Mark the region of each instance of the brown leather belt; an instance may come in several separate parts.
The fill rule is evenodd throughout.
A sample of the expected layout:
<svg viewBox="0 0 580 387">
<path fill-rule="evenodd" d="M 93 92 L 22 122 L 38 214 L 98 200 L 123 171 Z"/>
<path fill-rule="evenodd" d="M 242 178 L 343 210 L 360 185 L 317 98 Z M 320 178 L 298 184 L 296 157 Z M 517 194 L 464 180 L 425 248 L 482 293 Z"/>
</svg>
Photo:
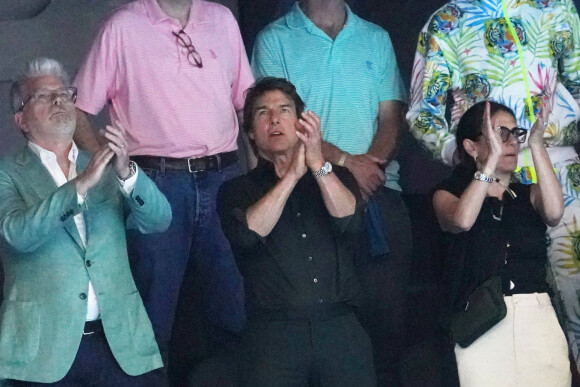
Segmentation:
<svg viewBox="0 0 580 387">
<path fill-rule="evenodd" d="M 152 156 L 131 156 L 131 159 L 137 163 L 142 168 L 159 170 L 163 173 L 166 169 L 175 170 L 187 171 L 191 173 L 210 171 L 220 171 L 238 160 L 237 151 L 232 151 L 198 158 L 176 158 Z"/>
</svg>

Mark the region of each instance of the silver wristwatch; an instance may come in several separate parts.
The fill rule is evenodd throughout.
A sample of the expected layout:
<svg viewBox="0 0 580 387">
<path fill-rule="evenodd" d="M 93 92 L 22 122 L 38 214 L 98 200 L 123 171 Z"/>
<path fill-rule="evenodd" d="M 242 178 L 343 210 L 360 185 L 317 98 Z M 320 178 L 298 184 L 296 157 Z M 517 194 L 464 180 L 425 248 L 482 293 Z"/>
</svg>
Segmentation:
<svg viewBox="0 0 580 387">
<path fill-rule="evenodd" d="M 134 161 L 130 160 L 129 165 L 129 175 L 124 178 L 117 176 L 119 181 L 123 184 L 130 178 L 136 174 L 137 172 L 137 165 Z"/>
<path fill-rule="evenodd" d="M 493 179 L 487 175 L 480 171 L 476 171 L 474 175 L 474 179 L 480 181 L 491 183 L 493 182 Z"/>
<path fill-rule="evenodd" d="M 332 164 L 329 162 L 325 162 L 321 168 L 321 169 L 313 173 L 313 175 L 315 178 L 319 178 L 332 172 Z"/>
</svg>

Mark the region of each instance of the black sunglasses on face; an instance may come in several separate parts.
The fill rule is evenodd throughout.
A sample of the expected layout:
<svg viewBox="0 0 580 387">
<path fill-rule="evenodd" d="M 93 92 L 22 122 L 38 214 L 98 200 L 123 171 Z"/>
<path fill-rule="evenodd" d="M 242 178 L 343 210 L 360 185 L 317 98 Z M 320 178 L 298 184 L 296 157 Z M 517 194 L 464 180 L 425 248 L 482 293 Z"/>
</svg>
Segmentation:
<svg viewBox="0 0 580 387">
<path fill-rule="evenodd" d="M 507 142 L 509 139 L 510 134 L 514 136 L 514 137 L 518 143 L 524 143 L 526 139 L 527 133 L 528 131 L 522 128 L 518 127 L 514 127 L 510 129 L 504 126 L 500 126 L 498 129 L 502 142 Z"/>
</svg>

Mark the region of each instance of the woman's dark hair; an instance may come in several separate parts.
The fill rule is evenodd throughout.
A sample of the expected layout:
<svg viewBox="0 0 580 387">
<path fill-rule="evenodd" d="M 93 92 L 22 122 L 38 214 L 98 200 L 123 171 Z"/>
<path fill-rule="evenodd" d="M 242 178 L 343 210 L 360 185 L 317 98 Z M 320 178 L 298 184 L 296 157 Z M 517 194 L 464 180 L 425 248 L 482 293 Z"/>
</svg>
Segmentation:
<svg viewBox="0 0 580 387">
<path fill-rule="evenodd" d="M 298 94 L 294 85 L 286 79 L 270 77 L 266 77 L 257 80 L 253 86 L 246 91 L 246 96 L 243 114 L 243 130 L 247 133 L 253 130 L 253 114 L 257 100 L 269 91 L 280 91 L 293 101 L 296 108 L 296 114 L 299 118 L 303 112 L 305 107 L 304 103 Z"/>
<path fill-rule="evenodd" d="M 484 116 L 486 101 L 481 101 L 474 105 L 465 112 L 459 121 L 456 132 L 456 140 L 459 163 L 458 167 L 464 168 L 467 172 L 475 173 L 477 167 L 474 160 L 466 151 L 464 147 L 463 142 L 466 138 L 475 141 L 480 134 L 481 136 L 484 125 Z M 503 112 L 511 115 L 515 120 L 515 116 L 512 110 L 508 107 L 502 104 L 490 101 L 490 116 L 492 117 L 499 112 Z"/>
</svg>

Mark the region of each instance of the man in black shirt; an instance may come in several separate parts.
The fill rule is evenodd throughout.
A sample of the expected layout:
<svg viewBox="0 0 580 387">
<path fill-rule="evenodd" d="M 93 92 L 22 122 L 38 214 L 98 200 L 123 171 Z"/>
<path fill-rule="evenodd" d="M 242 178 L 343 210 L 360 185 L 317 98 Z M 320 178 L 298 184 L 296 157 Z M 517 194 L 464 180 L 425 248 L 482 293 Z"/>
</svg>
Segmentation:
<svg viewBox="0 0 580 387">
<path fill-rule="evenodd" d="M 222 227 L 230 242 L 245 283 L 249 324 L 242 341 L 241 362 L 242 384 L 250 386 L 301 385 L 309 383 L 333 386 L 372 386 L 376 384 L 370 340 L 354 316 L 353 307 L 359 294 L 359 287 L 354 272 L 354 251 L 360 236 L 360 200 L 356 182 L 348 170 L 338 167 L 334 168 L 322 158 L 320 120 L 314 112 L 303 112 L 304 104 L 291 83 L 283 79 L 266 78 L 259 81 L 248 92 L 244 109 L 244 126 L 259 156 L 258 166 L 250 172 L 223 185 L 218 198 Z"/>
</svg>

